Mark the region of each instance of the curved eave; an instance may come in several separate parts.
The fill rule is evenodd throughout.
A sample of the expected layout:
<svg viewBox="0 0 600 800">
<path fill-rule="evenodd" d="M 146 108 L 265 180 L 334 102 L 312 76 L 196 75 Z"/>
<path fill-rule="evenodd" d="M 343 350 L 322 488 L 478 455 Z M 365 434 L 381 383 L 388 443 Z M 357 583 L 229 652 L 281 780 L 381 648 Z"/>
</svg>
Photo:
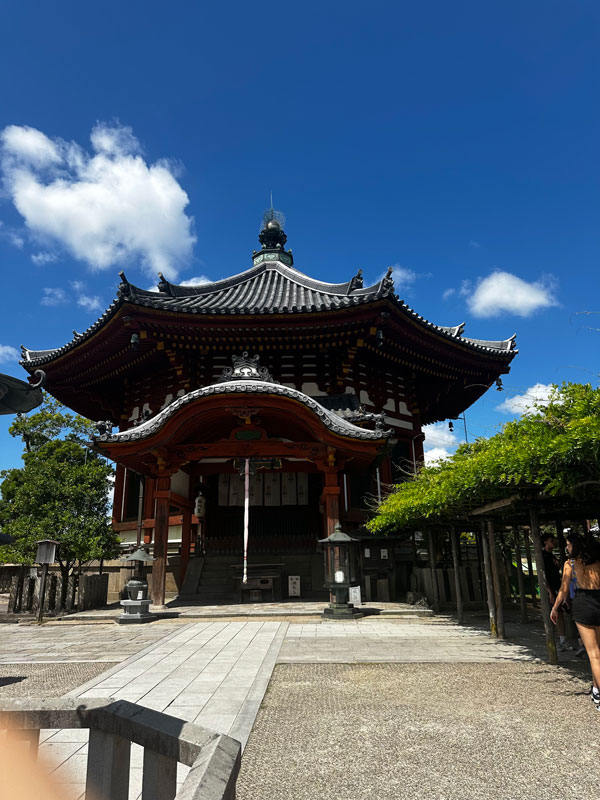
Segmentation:
<svg viewBox="0 0 600 800">
<path fill-rule="evenodd" d="M 171 314 L 191 315 L 220 319 L 225 317 L 305 315 L 341 312 L 378 302 L 389 302 L 397 312 L 430 333 L 467 350 L 509 362 L 517 352 L 515 348 L 515 335 L 501 341 L 488 341 L 463 337 L 464 323 L 453 327 L 438 326 L 420 315 L 393 293 L 393 288 L 385 278 L 370 287 L 351 290 L 351 282 L 344 284 L 326 284 L 309 278 L 293 268 L 278 263 L 266 265 L 260 265 L 230 278 L 197 287 L 183 287 L 163 282 L 163 286 L 187 292 L 185 296 L 144 290 L 125 282 L 121 284 L 119 295 L 102 315 L 85 331 L 60 348 L 36 351 L 22 346 L 22 366 L 29 371 L 55 360 L 69 351 L 86 342 L 104 327 L 123 305 L 129 305 Z M 271 303 L 252 307 L 238 306 L 208 308 L 191 305 L 196 298 L 231 289 L 243 291 L 243 286 L 267 271 L 275 271 L 307 290 L 318 292 L 329 299 L 318 304 L 281 306 Z"/>
<path fill-rule="evenodd" d="M 195 390 L 174 401 L 154 417 L 128 430 L 112 434 L 105 434 L 94 437 L 95 443 L 99 446 L 139 442 L 155 437 L 182 408 L 208 397 L 245 394 L 246 395 L 266 395 L 286 398 L 299 403 L 312 412 L 329 431 L 339 437 L 382 445 L 392 434 L 393 430 L 382 430 L 370 431 L 355 425 L 341 418 L 321 405 L 312 398 L 297 390 L 282 385 L 255 380 L 237 380 L 212 385 Z"/>
</svg>

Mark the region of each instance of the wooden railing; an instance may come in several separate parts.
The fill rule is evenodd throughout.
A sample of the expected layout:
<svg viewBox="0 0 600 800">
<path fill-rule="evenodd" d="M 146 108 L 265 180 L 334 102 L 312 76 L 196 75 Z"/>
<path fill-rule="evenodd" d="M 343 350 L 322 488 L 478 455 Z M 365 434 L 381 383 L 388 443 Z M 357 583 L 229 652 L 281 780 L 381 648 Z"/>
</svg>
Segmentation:
<svg viewBox="0 0 600 800">
<path fill-rule="evenodd" d="M 0 728 L 6 728 L 9 736 L 28 740 L 33 751 L 37 751 L 40 729 L 86 728 L 90 729 L 86 777 L 86 795 L 97 800 L 127 800 L 129 791 L 130 757 L 130 743 L 135 743 L 144 747 L 142 800 L 235 800 L 235 787 L 240 766 L 241 744 L 236 740 L 159 712 L 123 700 L 59 698 L 57 699 L 3 701 L 0 706 Z M 178 762 L 191 768 L 178 794 L 176 779 Z"/>
</svg>

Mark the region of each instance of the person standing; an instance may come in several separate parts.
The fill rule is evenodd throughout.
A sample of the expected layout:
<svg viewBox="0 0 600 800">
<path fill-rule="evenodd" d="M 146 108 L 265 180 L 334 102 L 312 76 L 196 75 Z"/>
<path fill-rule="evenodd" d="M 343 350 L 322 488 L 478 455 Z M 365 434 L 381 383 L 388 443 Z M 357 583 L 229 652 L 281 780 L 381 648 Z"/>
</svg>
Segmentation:
<svg viewBox="0 0 600 800">
<path fill-rule="evenodd" d="M 543 566 L 547 584 L 550 603 L 551 607 L 555 603 L 556 597 L 561 587 L 561 575 L 559 562 L 553 552 L 555 550 L 557 542 L 553 534 L 547 533 L 542 536 L 542 546 L 544 562 Z M 559 635 L 559 642 L 556 650 L 564 652 L 573 648 L 567 644 L 565 632 L 565 627 L 564 612 L 561 605 L 559 609 L 556 623 Z"/>
<path fill-rule="evenodd" d="M 550 616 L 554 624 L 558 625 L 559 610 L 568 596 L 572 577 L 576 576 L 577 586 L 572 605 L 572 615 L 589 658 L 592 674 L 592 698 L 597 710 L 600 710 L 600 544 L 589 532 L 584 535 L 570 534 L 567 540 L 567 551 L 570 557 L 564 566 L 561 585 L 554 602 Z"/>
</svg>

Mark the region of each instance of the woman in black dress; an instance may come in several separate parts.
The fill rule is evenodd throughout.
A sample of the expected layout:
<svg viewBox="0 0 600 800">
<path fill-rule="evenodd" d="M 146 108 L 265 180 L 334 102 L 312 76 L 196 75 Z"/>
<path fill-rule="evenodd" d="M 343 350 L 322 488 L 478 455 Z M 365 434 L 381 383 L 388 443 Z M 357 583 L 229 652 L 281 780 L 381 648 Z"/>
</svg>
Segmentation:
<svg viewBox="0 0 600 800">
<path fill-rule="evenodd" d="M 567 550 L 569 557 L 564 566 L 561 586 L 550 614 L 553 623 L 557 623 L 559 610 L 569 595 L 569 589 L 572 578 L 576 579 L 577 588 L 572 603 L 572 617 L 577 626 L 579 634 L 587 653 L 590 663 L 593 681 L 592 698 L 596 707 L 600 712 L 600 543 L 589 533 L 583 535 L 572 533 L 567 539 Z"/>
</svg>

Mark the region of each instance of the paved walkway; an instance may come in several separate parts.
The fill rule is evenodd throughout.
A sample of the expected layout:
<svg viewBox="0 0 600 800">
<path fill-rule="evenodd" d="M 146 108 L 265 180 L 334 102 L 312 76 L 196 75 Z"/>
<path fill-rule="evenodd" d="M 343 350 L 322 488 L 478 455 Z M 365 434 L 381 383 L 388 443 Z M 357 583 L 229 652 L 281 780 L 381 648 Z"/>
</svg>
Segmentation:
<svg viewBox="0 0 600 800">
<path fill-rule="evenodd" d="M 365 665 L 371 662 L 409 665 L 415 662 L 446 665 L 450 662 L 466 666 L 475 662 L 524 665 L 543 654 L 542 640 L 536 637 L 533 650 L 520 643 L 494 641 L 476 625 L 458 628 L 450 619 L 382 616 L 347 622 L 332 622 L 304 619 L 293 622 L 258 619 L 158 623 L 132 628 L 106 624 L 57 624 L 41 627 L 6 626 L 0 645 L 0 659 L 7 663 L 41 662 L 121 661 L 69 694 L 80 697 L 112 697 L 126 699 L 230 735 L 246 744 L 276 664 L 284 665 L 343 664 Z M 87 731 L 45 731 L 41 749 L 53 762 L 56 777 L 69 786 L 71 797 L 82 795 L 86 761 Z M 138 798 L 141 787 L 142 749 L 133 745 L 130 798 Z M 182 781 L 188 769 L 180 767 L 177 780 Z M 295 713 L 302 717 L 300 698 Z"/>
<path fill-rule="evenodd" d="M 296 601 L 269 603 L 258 603 L 203 605 L 193 602 L 175 601 L 170 602 L 165 606 L 151 606 L 150 610 L 162 619 L 182 618 L 186 619 L 271 617 L 275 618 L 302 617 L 306 616 L 320 618 L 327 601 L 323 600 L 314 602 Z M 366 614 L 400 617 L 430 617 L 434 614 L 429 608 L 401 603 L 383 603 L 373 602 L 360 608 Z M 122 613 L 122 609 L 117 603 L 107 608 L 74 613 L 60 618 L 65 621 L 105 621 L 116 620 Z"/>
</svg>

